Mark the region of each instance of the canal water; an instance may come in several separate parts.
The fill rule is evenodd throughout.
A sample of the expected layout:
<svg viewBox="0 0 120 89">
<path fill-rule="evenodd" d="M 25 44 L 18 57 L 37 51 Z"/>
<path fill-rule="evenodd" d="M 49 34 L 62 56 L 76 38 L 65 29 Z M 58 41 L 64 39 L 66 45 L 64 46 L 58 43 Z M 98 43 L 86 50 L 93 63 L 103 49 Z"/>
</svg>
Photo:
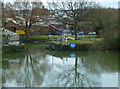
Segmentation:
<svg viewBox="0 0 120 89">
<path fill-rule="evenodd" d="M 44 48 L 43 44 L 26 44 L 25 47 L 25 51 L 19 52 L 14 52 L 14 50 L 11 51 L 13 52 L 7 52 L 3 53 L 2 63 L 3 67 L 3 71 L 2 72 L 3 74 L 2 79 L 3 83 L 3 87 L 118 87 L 118 57 L 119 53 L 117 52 L 108 52 L 88 51 L 58 51 L 46 49 Z"/>
</svg>

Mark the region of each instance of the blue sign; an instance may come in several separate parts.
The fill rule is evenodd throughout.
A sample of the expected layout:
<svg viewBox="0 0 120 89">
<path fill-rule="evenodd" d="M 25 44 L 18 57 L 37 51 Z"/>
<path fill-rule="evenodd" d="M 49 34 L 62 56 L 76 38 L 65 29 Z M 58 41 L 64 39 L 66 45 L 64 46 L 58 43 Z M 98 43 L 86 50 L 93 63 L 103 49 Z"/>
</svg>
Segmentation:
<svg viewBox="0 0 120 89">
<path fill-rule="evenodd" d="M 71 43 L 70 46 L 70 48 L 76 48 L 76 44 L 75 43 Z"/>
</svg>

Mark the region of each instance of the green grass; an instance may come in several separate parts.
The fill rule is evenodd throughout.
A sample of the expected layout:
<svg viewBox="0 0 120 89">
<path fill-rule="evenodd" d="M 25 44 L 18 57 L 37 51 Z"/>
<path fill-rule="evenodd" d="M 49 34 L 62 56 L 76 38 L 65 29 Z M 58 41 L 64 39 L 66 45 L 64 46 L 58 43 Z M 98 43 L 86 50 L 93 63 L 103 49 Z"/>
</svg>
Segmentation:
<svg viewBox="0 0 120 89">
<path fill-rule="evenodd" d="M 67 41 L 60 42 L 62 41 L 50 41 L 53 43 L 73 43 L 86 44 L 94 43 L 101 40 L 103 38 L 97 38 L 96 39 L 97 35 L 79 35 L 77 36 L 79 40 L 69 40 L 66 42 Z M 33 40 L 40 40 L 38 39 L 43 40 L 48 40 L 48 36 L 31 36 L 30 39 Z M 59 38 L 62 38 L 62 36 L 50 36 L 52 40 Z M 75 38 L 75 36 L 73 35 L 71 36 L 63 36 L 63 38 L 70 37 Z"/>
<path fill-rule="evenodd" d="M 73 43 L 86 44 L 94 43 L 102 40 L 102 38 L 91 38 L 89 39 L 76 40 L 69 40 L 66 42 L 67 41 L 60 42 L 62 41 L 50 41 L 53 43 L 67 43 L 65 44 L 69 43 Z"/>
<path fill-rule="evenodd" d="M 29 38 L 31 39 L 48 39 L 48 36 L 33 36 L 31 37 Z M 56 39 L 62 37 L 60 36 L 51 36 L 52 39 Z"/>
<path fill-rule="evenodd" d="M 102 38 L 97 38 L 96 39 L 97 35 L 78 35 L 78 39 L 80 40 L 68 40 L 67 42 L 65 41 L 61 42 L 61 41 L 50 41 L 53 43 L 63 43 L 67 44 L 71 43 L 84 44 L 89 44 L 97 42 L 102 40 Z M 33 40 L 48 40 L 48 36 L 31 36 L 30 39 Z M 51 39 L 52 40 L 59 38 L 62 38 L 62 36 L 51 36 L 50 35 Z M 73 35 L 71 36 L 63 36 L 63 38 L 70 37 L 74 38 L 76 36 Z"/>
<path fill-rule="evenodd" d="M 30 39 L 46 39 L 44 40 L 48 39 L 48 36 L 31 36 Z M 81 38 L 92 38 L 97 36 L 95 35 L 78 35 L 78 39 Z M 50 36 L 52 40 L 53 39 L 62 38 L 62 36 L 54 36 Z M 75 38 L 74 37 L 76 36 L 73 35 L 71 36 L 63 36 L 64 38 L 69 37 Z"/>
</svg>

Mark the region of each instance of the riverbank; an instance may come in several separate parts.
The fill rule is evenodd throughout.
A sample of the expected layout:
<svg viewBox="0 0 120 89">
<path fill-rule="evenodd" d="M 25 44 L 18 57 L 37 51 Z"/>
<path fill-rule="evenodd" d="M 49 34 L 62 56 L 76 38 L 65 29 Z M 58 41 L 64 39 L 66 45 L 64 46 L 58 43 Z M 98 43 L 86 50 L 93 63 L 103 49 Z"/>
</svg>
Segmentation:
<svg viewBox="0 0 120 89">
<path fill-rule="evenodd" d="M 97 35 L 78 35 L 78 40 L 72 40 L 74 39 L 74 35 L 70 36 L 62 36 L 64 37 L 60 36 L 56 36 L 52 35 L 54 36 L 31 36 L 29 40 L 27 41 L 24 40 L 24 42 L 33 43 L 38 43 L 45 42 L 45 48 L 55 50 L 89 50 L 92 44 L 93 46 L 94 44 L 95 43 L 102 40 L 102 38 L 97 38 Z M 72 45 L 72 43 L 76 45 L 76 47 L 75 48 L 71 48 L 70 45 L 71 43 Z M 57 40 L 60 39 L 59 41 Z"/>
<path fill-rule="evenodd" d="M 101 40 L 102 42 L 102 38 L 97 38 L 93 37 L 89 38 L 91 37 L 84 37 L 82 38 L 78 39 L 80 40 L 70 40 L 56 41 L 47 41 L 45 44 L 45 48 L 55 50 L 91 50 L 93 45 L 96 43 L 100 42 Z M 97 48 L 96 50 L 98 50 Z M 100 48 L 99 49 L 100 51 Z"/>
<path fill-rule="evenodd" d="M 25 50 L 25 45 L 18 44 L 20 45 L 3 45 L 2 48 L 2 52 L 3 54 L 7 52 L 11 52 L 9 53 L 14 52 L 24 52 Z"/>
<path fill-rule="evenodd" d="M 68 39 L 66 41 L 66 38 L 73 38 L 74 36 L 75 35 L 69 36 L 63 36 L 65 37 L 60 36 L 56 36 L 52 35 L 54 36 L 30 36 L 30 39 L 29 40 L 25 40 L 25 37 L 23 37 L 19 40 L 23 43 L 31 43 L 29 44 L 34 43 L 39 43 L 37 44 L 42 43 L 46 43 L 44 44 L 45 48 L 55 50 L 87 50 L 102 51 L 112 51 L 110 50 L 114 51 L 118 51 L 118 50 L 117 48 L 105 47 L 108 46 L 103 44 L 105 43 L 103 38 L 97 38 L 97 36 L 95 35 L 78 35 L 78 40 Z M 74 48 L 72 47 L 71 49 L 70 44 L 74 44 L 77 46 Z M 61 40 L 62 38 L 65 40 Z M 58 40 L 59 38 L 60 40 Z M 48 39 L 49 38 L 51 39 Z"/>
<path fill-rule="evenodd" d="M 114 48 L 114 44 L 113 47 L 109 47 L 109 45 L 107 46 L 108 45 L 104 45 L 106 44 L 103 38 L 82 38 L 79 40 L 69 40 L 65 41 L 67 40 L 63 41 L 50 41 L 46 42 L 45 47 L 49 49 L 56 50 L 83 50 L 98 51 L 120 51 L 119 48 L 115 47 Z M 71 45 L 77 45 L 75 47 L 71 47 Z"/>
<path fill-rule="evenodd" d="M 104 51 L 104 49 L 103 49 L 100 47 L 99 47 L 96 49 L 93 48 L 94 43 L 90 42 L 92 43 L 57 43 L 47 42 L 45 43 L 45 47 L 46 49 L 57 50 L 75 50 L 73 51 L 77 50 L 76 51 L 80 50 L 78 51 L 83 50 L 88 51 L 89 50 L 100 51 Z"/>
</svg>

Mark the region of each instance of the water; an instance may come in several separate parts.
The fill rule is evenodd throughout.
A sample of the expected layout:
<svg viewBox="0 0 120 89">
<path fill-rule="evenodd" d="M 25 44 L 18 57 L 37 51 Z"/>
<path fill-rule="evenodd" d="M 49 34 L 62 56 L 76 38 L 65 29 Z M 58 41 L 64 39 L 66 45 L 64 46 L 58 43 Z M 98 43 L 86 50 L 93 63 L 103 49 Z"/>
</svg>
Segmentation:
<svg viewBox="0 0 120 89">
<path fill-rule="evenodd" d="M 27 44 L 25 47 L 26 50 L 23 52 L 7 52 L 3 54 L 3 61 L 2 59 L 3 67 L 3 86 L 6 87 L 118 87 L 118 54 L 120 53 L 114 52 L 105 52 L 77 51 L 57 51 L 45 49 L 44 48 L 42 44 L 32 45 Z"/>
</svg>

